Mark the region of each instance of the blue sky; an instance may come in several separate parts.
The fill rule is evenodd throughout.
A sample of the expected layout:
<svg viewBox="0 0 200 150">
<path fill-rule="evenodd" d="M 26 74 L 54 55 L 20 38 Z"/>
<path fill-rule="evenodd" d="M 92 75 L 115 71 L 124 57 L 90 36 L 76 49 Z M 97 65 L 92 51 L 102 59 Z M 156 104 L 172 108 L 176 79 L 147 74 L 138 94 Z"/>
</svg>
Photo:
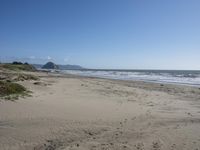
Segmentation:
<svg viewBox="0 0 200 150">
<path fill-rule="evenodd" d="M 27 61 L 31 63 L 44 63 L 50 60 L 60 64 L 78 64 L 90 68 L 143 69 L 200 69 L 200 0 L 0 0 L 0 61 L 11 61 L 16 60 Z"/>
</svg>

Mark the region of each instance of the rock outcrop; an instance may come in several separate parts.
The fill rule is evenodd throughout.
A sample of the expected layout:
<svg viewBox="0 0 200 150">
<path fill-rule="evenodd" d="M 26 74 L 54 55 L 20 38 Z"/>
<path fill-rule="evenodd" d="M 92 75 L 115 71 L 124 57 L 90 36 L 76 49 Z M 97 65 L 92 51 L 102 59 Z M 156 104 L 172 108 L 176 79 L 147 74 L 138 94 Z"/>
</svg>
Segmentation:
<svg viewBox="0 0 200 150">
<path fill-rule="evenodd" d="M 59 67 L 55 64 L 52 62 L 47 62 L 46 64 L 42 66 L 42 69 L 59 69 Z"/>
</svg>

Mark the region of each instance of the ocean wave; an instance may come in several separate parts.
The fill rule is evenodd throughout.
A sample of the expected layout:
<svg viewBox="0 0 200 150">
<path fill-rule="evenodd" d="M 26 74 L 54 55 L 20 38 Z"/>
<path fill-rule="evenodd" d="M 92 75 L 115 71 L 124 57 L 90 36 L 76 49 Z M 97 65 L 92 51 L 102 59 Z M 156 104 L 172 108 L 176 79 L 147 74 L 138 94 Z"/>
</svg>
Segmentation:
<svg viewBox="0 0 200 150">
<path fill-rule="evenodd" d="M 189 85 L 200 86 L 200 71 L 170 71 L 162 70 L 164 71 L 154 70 L 134 70 L 126 71 L 128 70 L 122 71 L 123 70 L 118 71 L 104 70 L 65 70 L 61 72 L 64 73 L 66 73 L 80 75 L 84 76 L 97 77 L 114 79 L 127 80 L 139 80 L 153 82 L 169 83 L 180 84 L 185 84 Z"/>
</svg>

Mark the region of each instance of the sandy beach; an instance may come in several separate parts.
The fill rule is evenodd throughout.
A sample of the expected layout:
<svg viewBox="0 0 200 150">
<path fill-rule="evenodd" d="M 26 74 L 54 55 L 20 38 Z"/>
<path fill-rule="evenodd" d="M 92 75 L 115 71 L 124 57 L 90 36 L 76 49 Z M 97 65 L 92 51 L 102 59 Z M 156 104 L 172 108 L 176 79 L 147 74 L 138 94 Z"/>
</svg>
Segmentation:
<svg viewBox="0 0 200 150">
<path fill-rule="evenodd" d="M 140 81 L 124 81 L 95 78 L 82 77 L 70 75 L 51 74 L 35 72 L 34 74 L 40 77 L 40 84 L 33 84 L 33 81 L 20 81 L 20 83 L 33 92 L 31 97 L 25 97 L 13 102 L 0 99 L 0 149 L 5 150 L 27 150 L 31 149 L 38 150 L 55 150 L 59 149 L 70 150 L 160 150 L 200 150 L 200 88 L 187 86 L 152 83 L 148 83 Z"/>
</svg>

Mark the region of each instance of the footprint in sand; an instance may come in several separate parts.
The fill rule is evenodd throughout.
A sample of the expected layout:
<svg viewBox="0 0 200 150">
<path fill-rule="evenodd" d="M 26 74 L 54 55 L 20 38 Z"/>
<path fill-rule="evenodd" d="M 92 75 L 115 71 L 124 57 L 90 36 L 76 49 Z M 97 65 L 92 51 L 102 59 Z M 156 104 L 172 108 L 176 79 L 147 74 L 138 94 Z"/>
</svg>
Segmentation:
<svg viewBox="0 0 200 150">
<path fill-rule="evenodd" d="M 137 143 L 135 146 L 136 149 L 139 150 L 144 150 L 144 144 L 142 143 Z"/>
<path fill-rule="evenodd" d="M 152 145 L 153 150 L 160 150 L 161 146 L 160 143 L 156 142 L 153 142 Z"/>
</svg>

